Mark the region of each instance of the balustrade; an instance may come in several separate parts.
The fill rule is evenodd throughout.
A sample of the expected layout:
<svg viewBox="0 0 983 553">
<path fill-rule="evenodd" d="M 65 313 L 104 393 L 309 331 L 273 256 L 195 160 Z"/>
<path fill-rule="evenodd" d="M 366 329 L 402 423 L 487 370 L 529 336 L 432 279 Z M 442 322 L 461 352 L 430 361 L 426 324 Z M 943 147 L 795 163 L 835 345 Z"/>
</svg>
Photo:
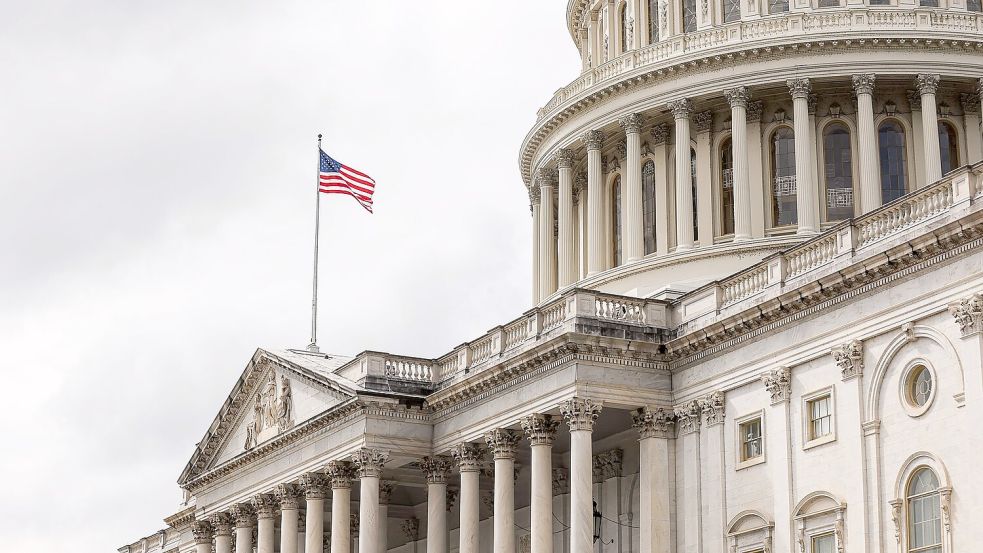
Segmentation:
<svg viewBox="0 0 983 553">
<path fill-rule="evenodd" d="M 760 265 L 752 268 L 726 280 L 721 282 L 721 286 L 723 293 L 723 302 L 722 306 L 728 306 L 753 295 L 765 289 L 768 284 L 768 269 L 767 265 Z"/>
<path fill-rule="evenodd" d="M 387 356 L 385 360 L 385 373 L 388 378 L 418 382 L 432 382 L 433 379 L 431 363 L 429 361 L 405 357 Z"/>
<path fill-rule="evenodd" d="M 832 261 L 837 253 L 837 234 L 829 234 L 791 249 L 785 253 L 787 265 L 787 278 L 791 278 L 802 274 Z"/>
</svg>

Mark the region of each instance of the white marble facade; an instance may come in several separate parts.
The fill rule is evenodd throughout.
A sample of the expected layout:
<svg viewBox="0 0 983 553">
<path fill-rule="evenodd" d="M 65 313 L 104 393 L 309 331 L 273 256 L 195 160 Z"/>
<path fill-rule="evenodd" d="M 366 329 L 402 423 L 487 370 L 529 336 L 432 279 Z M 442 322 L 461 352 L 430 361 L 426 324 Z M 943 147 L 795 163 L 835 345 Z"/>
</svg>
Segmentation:
<svg viewBox="0 0 983 553">
<path fill-rule="evenodd" d="M 972 0 L 759 2 L 569 0 L 566 17 L 584 60 L 583 73 L 548 102 L 523 144 L 520 163 L 532 206 L 533 308 L 435 360 L 370 351 L 349 358 L 304 350 L 257 349 L 178 479 L 185 499 L 159 532 L 119 548 L 128 553 L 724 553 L 947 553 L 976 550 L 983 541 L 983 476 L 974 463 L 983 423 L 983 148 L 977 87 L 983 72 L 983 17 Z"/>
</svg>

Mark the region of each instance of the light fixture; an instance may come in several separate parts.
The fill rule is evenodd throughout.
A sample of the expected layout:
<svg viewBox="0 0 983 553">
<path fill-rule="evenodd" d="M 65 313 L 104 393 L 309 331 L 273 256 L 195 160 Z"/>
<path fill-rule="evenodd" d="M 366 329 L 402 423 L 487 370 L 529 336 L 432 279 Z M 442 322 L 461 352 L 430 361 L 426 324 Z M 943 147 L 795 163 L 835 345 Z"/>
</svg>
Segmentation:
<svg viewBox="0 0 983 553">
<path fill-rule="evenodd" d="M 593 538 L 593 542 L 596 543 L 600 539 L 601 529 L 601 521 L 602 517 L 601 513 L 597 509 L 597 505 L 596 501 L 593 501 L 593 519 L 594 523 Z"/>
</svg>

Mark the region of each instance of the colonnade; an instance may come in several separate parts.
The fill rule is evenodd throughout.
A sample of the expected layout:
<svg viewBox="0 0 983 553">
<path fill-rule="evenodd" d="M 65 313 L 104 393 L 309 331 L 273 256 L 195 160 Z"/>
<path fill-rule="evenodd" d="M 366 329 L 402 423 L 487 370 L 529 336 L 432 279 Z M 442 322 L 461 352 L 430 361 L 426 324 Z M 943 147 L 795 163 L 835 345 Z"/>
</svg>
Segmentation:
<svg viewBox="0 0 983 553">
<path fill-rule="evenodd" d="M 533 300 L 537 304 L 581 279 L 598 274 L 611 266 L 609 253 L 615 233 L 609 231 L 611 216 L 606 212 L 605 187 L 606 173 L 602 150 L 610 132 L 599 128 L 586 131 L 578 138 L 585 152 L 586 178 L 574 178 L 576 143 L 567 144 L 537 170 L 530 191 L 533 219 Z M 665 205 L 656 205 L 656 219 L 675 239 L 675 253 L 713 243 L 713 221 L 699 221 L 699 240 L 694 235 L 694 203 L 702 206 L 713 201 L 710 181 L 710 140 L 712 112 L 694 112 L 693 101 L 685 97 L 668 103 L 664 109 L 673 115 L 674 182 L 664 182 L 663 187 L 673 187 L 675 200 L 671 211 Z M 730 107 L 733 186 L 734 243 L 765 237 L 762 223 L 753 221 L 754 204 L 761 201 L 763 210 L 770 194 L 760 168 L 753 174 L 748 160 L 761 155 L 764 148 L 760 134 L 761 101 L 753 102 L 753 91 L 743 86 L 722 91 Z M 785 185 L 796 195 L 797 234 L 808 236 L 820 232 L 821 194 L 818 180 L 812 81 L 804 76 L 786 81 L 793 106 L 795 174 Z M 624 138 L 621 144 L 623 161 L 620 228 L 622 263 L 633 263 L 649 253 L 661 255 L 670 253 L 667 237 L 656 236 L 657 250 L 646 252 L 643 213 L 642 165 L 643 161 L 642 129 L 650 118 L 641 113 L 630 113 L 617 120 Z M 850 77 L 857 102 L 858 152 L 857 214 L 869 212 L 882 204 L 877 130 L 874 124 L 873 94 L 876 80 L 875 74 L 856 74 Z M 941 179 L 941 160 L 937 133 L 938 110 L 935 98 L 940 79 L 937 74 L 918 74 L 914 82 L 921 108 L 920 132 L 926 184 Z M 657 180 L 668 181 L 669 150 L 666 146 L 669 134 L 666 123 L 656 121 L 651 131 L 654 147 L 649 148 L 656 162 Z M 693 198 L 694 183 L 691 170 L 692 129 L 696 129 L 698 201 Z M 670 211 L 676 216 L 673 230 L 664 222 Z M 667 193 L 658 198 L 666 202 Z"/>
</svg>

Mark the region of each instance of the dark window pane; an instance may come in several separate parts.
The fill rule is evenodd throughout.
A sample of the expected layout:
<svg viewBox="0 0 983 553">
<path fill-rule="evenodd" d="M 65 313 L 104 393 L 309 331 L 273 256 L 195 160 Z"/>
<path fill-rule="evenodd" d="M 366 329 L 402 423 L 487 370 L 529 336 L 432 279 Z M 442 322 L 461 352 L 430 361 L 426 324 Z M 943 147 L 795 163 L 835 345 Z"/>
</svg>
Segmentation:
<svg viewBox="0 0 983 553">
<path fill-rule="evenodd" d="M 696 0 L 682 0 L 683 10 L 683 32 L 694 32 L 697 28 L 697 11 Z"/>
<path fill-rule="evenodd" d="M 854 216 L 854 198 L 852 164 L 852 152 L 849 132 L 845 125 L 839 124 L 832 124 L 826 127 L 823 138 L 824 158 L 824 172 L 827 208 L 827 220 L 834 221 L 848 219 Z"/>
<path fill-rule="evenodd" d="M 789 10 L 789 4 L 788 0 L 769 0 L 769 14 L 788 12 Z"/>
<path fill-rule="evenodd" d="M 723 0 L 723 4 L 724 22 L 727 23 L 741 20 L 741 9 L 740 0 Z"/>
<path fill-rule="evenodd" d="M 895 121 L 888 121 L 881 125 L 879 131 L 879 151 L 881 174 L 881 181 L 882 203 L 887 203 L 905 194 L 907 190 L 907 176 L 905 142 L 905 136 L 904 131 L 900 124 Z"/>
<path fill-rule="evenodd" d="M 734 233 L 734 187 L 733 164 L 733 156 L 732 141 L 728 138 L 721 147 L 720 158 L 721 174 L 720 176 L 721 188 L 720 200 L 722 228 L 721 230 L 722 234 L 730 234 Z"/>
<path fill-rule="evenodd" d="M 644 164 L 642 171 L 643 205 L 644 252 L 646 255 L 652 253 L 656 250 L 656 207 L 655 174 L 655 164 L 650 160 Z"/>
<path fill-rule="evenodd" d="M 797 220 L 797 203 L 796 196 L 797 190 L 795 170 L 795 145 L 793 129 L 787 127 L 781 127 L 772 135 L 772 174 L 773 178 L 772 197 L 772 213 L 774 226 L 783 226 L 795 224 Z"/>
<path fill-rule="evenodd" d="M 967 0 L 967 7 L 968 11 L 979 12 L 983 11 L 983 2 L 980 0 Z"/>
<path fill-rule="evenodd" d="M 697 165 L 696 154 L 695 150 L 691 149 L 691 180 L 692 192 L 693 214 L 693 234 L 694 240 L 699 240 L 698 225 L 698 213 L 697 190 L 696 167 Z"/>
<path fill-rule="evenodd" d="M 946 174 L 959 166 L 958 145 L 956 131 L 950 124 L 943 122 L 939 122 L 939 139 L 940 147 L 941 169 L 942 174 Z"/>
<path fill-rule="evenodd" d="M 649 37 L 649 43 L 656 43 L 659 39 L 659 0 L 648 0 L 648 7 Z"/>
<path fill-rule="evenodd" d="M 612 231 L 614 251 L 614 265 L 619 266 L 622 262 L 622 251 L 621 222 L 622 213 L 621 210 L 621 179 L 620 175 L 616 177 L 612 187 L 613 213 L 612 221 L 613 225 Z"/>
</svg>

